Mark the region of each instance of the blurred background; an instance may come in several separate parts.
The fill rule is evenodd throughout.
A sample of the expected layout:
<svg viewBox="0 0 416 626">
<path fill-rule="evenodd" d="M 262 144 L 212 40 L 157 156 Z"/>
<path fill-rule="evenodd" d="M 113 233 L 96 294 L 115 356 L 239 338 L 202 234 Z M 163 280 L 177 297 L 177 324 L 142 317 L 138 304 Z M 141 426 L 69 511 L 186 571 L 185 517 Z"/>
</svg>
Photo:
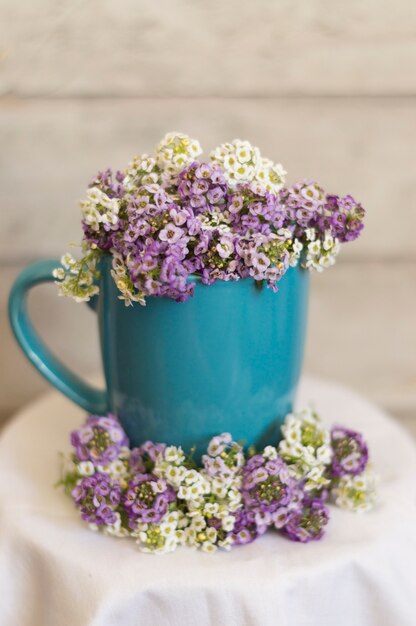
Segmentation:
<svg viewBox="0 0 416 626">
<path fill-rule="evenodd" d="M 207 153 L 218 144 L 238 137 L 259 146 L 264 155 L 285 165 L 290 183 L 304 177 L 315 179 L 330 192 L 354 195 L 367 209 L 366 228 L 360 240 L 343 248 L 336 267 L 313 277 L 305 371 L 352 387 L 386 409 L 416 434 L 416 4 L 411 0 L 308 0 L 257 0 L 253 2 L 210 0 L 82 0 L 0 0 L 0 422 L 49 387 L 19 352 L 9 330 L 6 313 L 7 295 L 18 271 L 37 258 L 58 257 L 81 237 L 79 202 L 93 173 L 108 166 L 124 168 L 134 154 L 150 151 L 168 130 L 179 130 L 199 139 Z M 99 369 L 99 354 L 94 317 L 86 306 L 58 298 L 54 286 L 37 288 L 29 299 L 35 325 L 55 351 L 79 372 L 89 374 Z"/>
</svg>

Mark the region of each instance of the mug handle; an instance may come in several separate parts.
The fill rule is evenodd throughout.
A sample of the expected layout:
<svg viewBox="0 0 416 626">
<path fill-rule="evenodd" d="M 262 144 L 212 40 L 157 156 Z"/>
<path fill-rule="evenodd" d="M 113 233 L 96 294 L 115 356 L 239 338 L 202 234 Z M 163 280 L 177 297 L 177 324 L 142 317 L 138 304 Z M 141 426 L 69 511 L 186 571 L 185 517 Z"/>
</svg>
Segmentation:
<svg viewBox="0 0 416 626">
<path fill-rule="evenodd" d="M 15 337 L 26 356 L 40 373 L 57 389 L 87 412 L 102 416 L 108 412 L 108 404 L 106 392 L 93 387 L 72 372 L 59 360 L 52 354 L 42 341 L 30 321 L 27 308 L 27 294 L 32 287 L 40 284 L 56 281 L 52 274 L 54 269 L 60 266 L 60 262 L 56 260 L 42 260 L 34 263 L 25 268 L 20 274 L 13 285 L 9 298 L 9 319 Z M 96 302 L 89 302 L 91 308 L 95 309 Z"/>
</svg>

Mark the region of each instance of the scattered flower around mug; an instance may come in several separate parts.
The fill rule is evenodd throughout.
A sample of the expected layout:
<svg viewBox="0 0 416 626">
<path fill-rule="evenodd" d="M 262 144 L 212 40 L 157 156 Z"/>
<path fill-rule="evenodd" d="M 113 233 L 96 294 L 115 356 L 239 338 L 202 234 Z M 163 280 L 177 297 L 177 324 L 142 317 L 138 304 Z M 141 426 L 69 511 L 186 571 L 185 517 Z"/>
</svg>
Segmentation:
<svg viewBox="0 0 416 626">
<path fill-rule="evenodd" d="M 199 465 L 179 447 L 146 441 L 139 447 L 130 449 L 126 435 L 115 416 L 89 416 L 84 424 L 70 435 L 73 451 L 60 482 L 71 496 L 83 519 L 93 529 L 115 537 L 130 537 L 135 539 L 141 551 L 155 553 L 171 552 L 181 545 L 212 552 L 220 548 L 226 550 L 253 542 L 271 528 L 292 541 L 303 543 L 322 539 L 330 517 L 329 503 L 350 511 L 363 512 L 370 510 L 376 502 L 376 479 L 368 463 L 368 447 L 361 434 L 344 427 L 327 428 L 315 411 L 304 409 L 286 417 L 282 430 L 283 438 L 277 446 L 269 445 L 259 452 L 247 451 L 227 433 L 213 437 Z"/>
</svg>

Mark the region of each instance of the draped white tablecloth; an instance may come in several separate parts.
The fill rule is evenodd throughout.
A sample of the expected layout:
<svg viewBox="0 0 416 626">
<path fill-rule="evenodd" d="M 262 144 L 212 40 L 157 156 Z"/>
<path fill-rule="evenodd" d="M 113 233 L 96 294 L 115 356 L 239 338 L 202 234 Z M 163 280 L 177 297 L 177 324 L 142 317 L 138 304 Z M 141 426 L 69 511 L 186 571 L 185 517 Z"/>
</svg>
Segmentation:
<svg viewBox="0 0 416 626">
<path fill-rule="evenodd" d="M 59 475 L 59 451 L 69 452 L 69 433 L 83 421 L 83 412 L 57 393 L 52 393 L 25 409 L 12 420 L 0 437 L 0 626 L 7 626 L 153 626 L 222 625 L 297 626 L 414 626 L 416 622 L 416 456 L 414 442 L 396 423 L 366 401 L 346 389 L 320 381 L 306 379 L 301 386 L 298 405 L 313 404 L 329 424 L 339 423 L 361 430 L 369 442 L 372 460 L 380 477 L 379 504 L 371 513 L 358 515 L 331 507 L 331 521 L 323 541 L 304 545 L 293 543 L 271 531 L 252 545 L 235 548 L 231 553 L 205 554 L 181 547 L 173 554 L 158 556 L 141 554 L 132 540 L 111 538 L 91 532 L 82 522 L 70 499 L 53 486 Z"/>
</svg>

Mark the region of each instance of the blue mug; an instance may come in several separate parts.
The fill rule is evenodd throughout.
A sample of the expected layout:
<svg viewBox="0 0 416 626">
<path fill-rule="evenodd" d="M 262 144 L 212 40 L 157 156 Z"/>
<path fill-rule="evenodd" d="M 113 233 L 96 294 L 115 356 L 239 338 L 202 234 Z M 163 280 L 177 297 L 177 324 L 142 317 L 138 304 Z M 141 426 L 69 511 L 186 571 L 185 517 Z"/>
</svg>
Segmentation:
<svg viewBox="0 0 416 626">
<path fill-rule="evenodd" d="M 11 291 L 9 302 L 10 321 L 16 338 L 29 360 L 52 385 L 88 412 L 101 415 L 110 412 L 118 416 L 133 446 L 148 440 L 180 445 L 187 451 L 194 446 L 199 455 L 212 436 L 228 430 L 236 440 L 248 445 L 262 446 L 279 441 L 282 419 L 292 409 L 302 365 L 306 328 L 309 282 L 309 272 L 299 267 L 290 268 L 278 284 L 277 294 L 249 278 L 231 282 L 219 281 L 207 287 L 195 276 L 195 295 L 183 304 L 167 298 L 149 297 L 145 307 L 138 304 L 128 307 L 118 298 L 118 292 L 110 273 L 111 259 L 109 255 L 101 261 L 100 294 L 88 303 L 97 312 L 106 390 L 95 389 L 75 375 L 45 347 L 31 324 L 27 312 L 27 292 L 37 284 L 53 281 L 52 270 L 60 264 L 55 260 L 39 261 L 26 268 L 18 277 Z"/>
</svg>

